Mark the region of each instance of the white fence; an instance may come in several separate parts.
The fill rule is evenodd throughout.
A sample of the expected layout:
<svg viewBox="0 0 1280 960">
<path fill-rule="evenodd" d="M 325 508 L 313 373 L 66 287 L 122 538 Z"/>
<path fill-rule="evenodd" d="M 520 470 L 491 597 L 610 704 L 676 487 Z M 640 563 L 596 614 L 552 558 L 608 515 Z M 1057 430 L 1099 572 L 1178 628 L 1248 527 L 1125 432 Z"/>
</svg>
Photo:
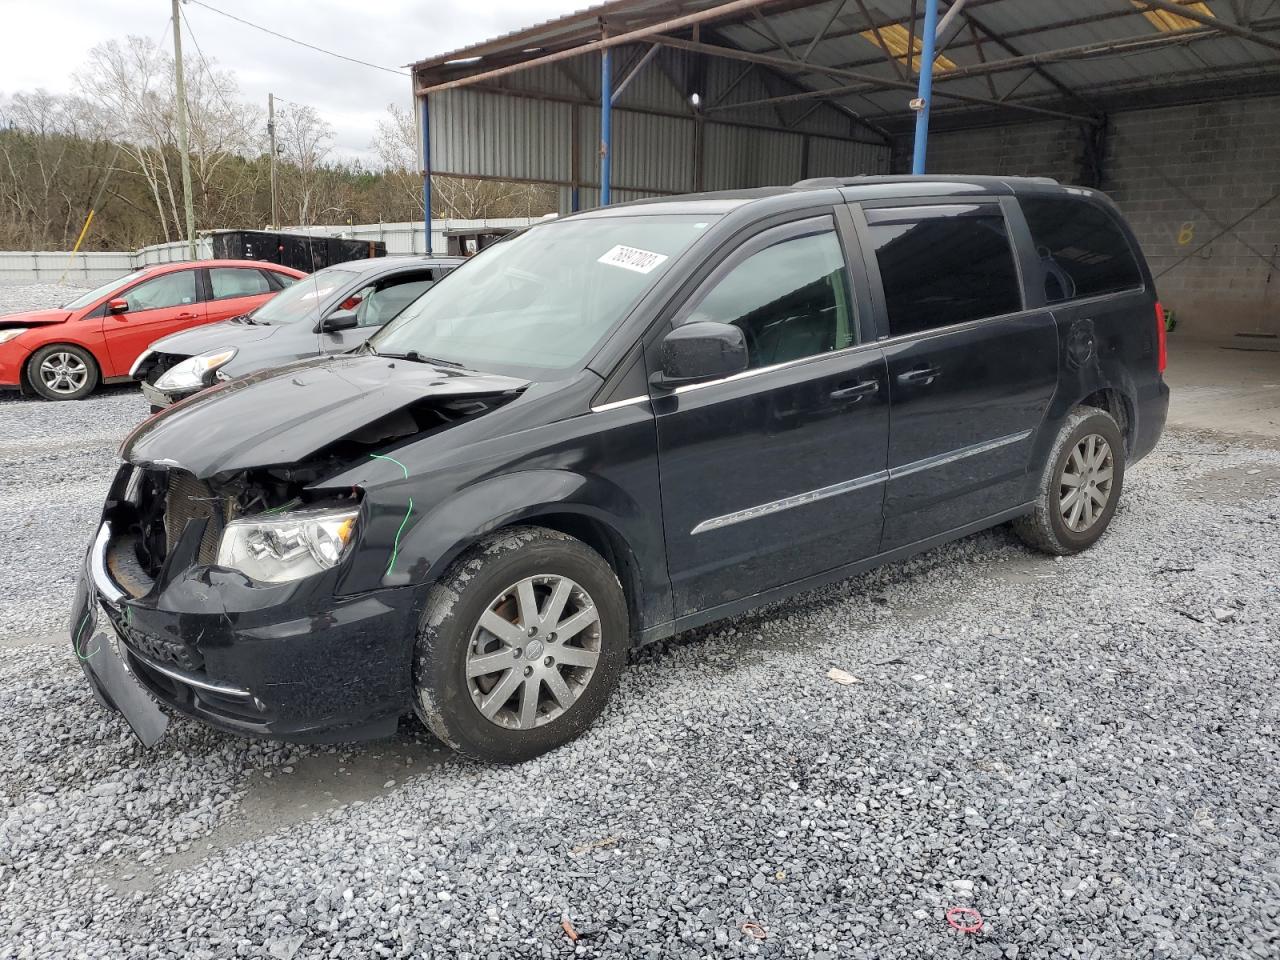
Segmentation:
<svg viewBox="0 0 1280 960">
<path fill-rule="evenodd" d="M 133 252 L 81 252 L 73 255 L 65 252 L 0 251 L 0 282 L 55 282 L 64 277 L 68 284 L 93 285 L 105 282 L 146 265 L 187 260 L 188 248 L 185 240 L 145 247 Z M 419 221 L 412 222 L 280 228 L 282 232 L 301 233 L 386 242 L 388 255 L 425 254 L 424 225 Z M 478 220 L 449 219 L 432 221 L 432 252 L 441 256 L 447 252 L 445 231 L 457 229 L 482 229 L 494 227 L 524 227 L 536 221 L 531 218 L 503 218 Z M 198 258 L 212 257 L 211 240 L 206 236 L 199 239 L 197 245 Z"/>
</svg>

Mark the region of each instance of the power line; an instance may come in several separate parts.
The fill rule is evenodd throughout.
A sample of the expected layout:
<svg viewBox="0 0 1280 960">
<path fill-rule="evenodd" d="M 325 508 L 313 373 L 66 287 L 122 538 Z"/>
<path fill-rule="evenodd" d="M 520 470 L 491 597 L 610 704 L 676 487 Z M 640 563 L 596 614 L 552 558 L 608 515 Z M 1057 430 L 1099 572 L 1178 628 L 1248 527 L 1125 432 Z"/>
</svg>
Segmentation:
<svg viewBox="0 0 1280 960">
<path fill-rule="evenodd" d="M 365 61 L 322 48 L 244 19 L 240 17 L 212 6 L 202 0 L 186 0 L 241 24 L 283 40 L 338 59 L 401 76 L 410 75 L 405 71 Z"/>
<path fill-rule="evenodd" d="M 203 53 L 202 49 L 186 15 L 184 10 L 180 9 L 181 18 L 196 49 L 201 64 L 210 82 L 210 88 L 222 103 L 223 107 L 230 113 L 234 112 L 234 107 L 223 88 L 219 84 L 216 77 Z"/>
</svg>

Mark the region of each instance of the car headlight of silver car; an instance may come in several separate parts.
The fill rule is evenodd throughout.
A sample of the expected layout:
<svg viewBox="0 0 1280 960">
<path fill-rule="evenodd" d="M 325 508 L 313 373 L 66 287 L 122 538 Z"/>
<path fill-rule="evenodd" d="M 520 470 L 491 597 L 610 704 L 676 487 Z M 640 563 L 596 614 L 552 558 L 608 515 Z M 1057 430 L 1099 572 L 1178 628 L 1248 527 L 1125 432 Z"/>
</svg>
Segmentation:
<svg viewBox="0 0 1280 960">
<path fill-rule="evenodd" d="M 353 538 L 359 509 L 343 507 L 302 510 L 235 520 L 227 524 L 219 545 L 217 564 L 237 570 L 257 581 L 275 583 L 292 581 L 330 569 L 340 561 Z"/>
<path fill-rule="evenodd" d="M 160 390 L 179 390 L 198 389 L 206 385 L 206 377 L 227 363 L 237 355 L 237 349 L 233 347 L 204 353 L 179 362 L 161 375 L 155 382 L 154 386 Z"/>
</svg>

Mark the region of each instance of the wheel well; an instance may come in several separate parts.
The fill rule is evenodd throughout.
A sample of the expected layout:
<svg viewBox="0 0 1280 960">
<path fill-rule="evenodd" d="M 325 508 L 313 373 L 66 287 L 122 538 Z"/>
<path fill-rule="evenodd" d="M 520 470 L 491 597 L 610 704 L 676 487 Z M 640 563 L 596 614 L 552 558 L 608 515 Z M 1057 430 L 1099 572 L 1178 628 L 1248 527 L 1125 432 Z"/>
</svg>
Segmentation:
<svg viewBox="0 0 1280 960">
<path fill-rule="evenodd" d="M 565 513 L 552 513 L 523 518 L 512 526 L 535 525 L 558 531 L 578 539 L 597 552 L 614 571 L 622 587 L 627 606 L 632 642 L 636 642 L 640 632 L 640 602 L 641 590 L 638 568 L 631 550 L 622 537 L 608 525 L 579 514 Z"/>
<path fill-rule="evenodd" d="M 84 352 L 89 358 L 96 370 L 99 384 L 104 382 L 102 365 L 91 348 L 72 342 L 56 342 L 44 344 L 34 350 L 22 363 L 19 370 L 19 384 L 21 392 L 28 396 L 34 395 L 35 391 L 29 376 L 29 369 L 36 354 L 50 347 L 73 347 Z"/>
<path fill-rule="evenodd" d="M 1109 413 L 1115 420 L 1125 441 L 1126 448 L 1132 448 L 1132 404 L 1122 392 L 1113 388 L 1106 388 L 1095 392 L 1081 400 L 1079 405 L 1096 407 Z"/>
</svg>

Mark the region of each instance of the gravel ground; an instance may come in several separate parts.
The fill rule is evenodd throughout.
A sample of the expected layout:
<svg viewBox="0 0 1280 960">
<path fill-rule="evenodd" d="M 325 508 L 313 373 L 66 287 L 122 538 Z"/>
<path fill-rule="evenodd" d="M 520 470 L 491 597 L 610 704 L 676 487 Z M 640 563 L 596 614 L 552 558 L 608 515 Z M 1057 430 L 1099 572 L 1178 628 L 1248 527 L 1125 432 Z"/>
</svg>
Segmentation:
<svg viewBox="0 0 1280 960">
<path fill-rule="evenodd" d="M 160 747 L 149 753 L 93 701 L 65 644 L 22 644 L 22 638 L 64 626 L 73 571 L 114 464 L 114 446 L 146 408 L 131 390 L 69 405 L 16 401 L 0 405 L 0 528 L 5 589 L 0 607 L 0 757 L 0 958 L 151 957 L 805 957 L 1272 957 L 1280 955 L 1280 821 L 1277 816 L 1280 643 L 1280 453 L 1209 435 L 1173 434 L 1131 474 L 1111 532 L 1089 554 L 1057 561 L 1031 553 L 999 529 L 641 652 L 603 719 L 576 743 L 519 767 L 490 767 L 456 759 L 408 721 L 394 740 L 359 747 L 311 748 L 241 741 L 177 718 Z M 983 929 L 964 935 L 945 923 L 951 906 L 979 910 Z M 826 679 L 833 665 L 858 678 L 848 686 Z"/>
</svg>

